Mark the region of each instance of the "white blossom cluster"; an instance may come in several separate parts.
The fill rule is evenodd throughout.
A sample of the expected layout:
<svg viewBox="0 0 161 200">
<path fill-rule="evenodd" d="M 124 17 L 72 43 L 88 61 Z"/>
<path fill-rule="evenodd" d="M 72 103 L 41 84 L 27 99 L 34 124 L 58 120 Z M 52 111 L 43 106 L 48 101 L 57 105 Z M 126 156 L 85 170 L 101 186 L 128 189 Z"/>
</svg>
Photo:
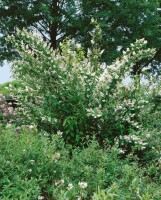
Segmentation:
<svg viewBox="0 0 161 200">
<path fill-rule="evenodd" d="M 88 184 L 85 182 L 80 182 L 78 183 L 79 187 L 84 189 L 87 188 Z"/>
<path fill-rule="evenodd" d="M 148 143 L 143 141 L 141 138 L 135 135 L 123 135 L 125 136 L 120 136 L 120 143 L 122 144 L 127 143 L 132 144 L 130 143 L 134 143 L 135 147 L 139 147 L 137 148 L 143 150 L 147 147 Z"/>
<path fill-rule="evenodd" d="M 74 187 L 72 183 L 69 183 L 67 189 L 68 190 L 70 190 Z"/>
</svg>

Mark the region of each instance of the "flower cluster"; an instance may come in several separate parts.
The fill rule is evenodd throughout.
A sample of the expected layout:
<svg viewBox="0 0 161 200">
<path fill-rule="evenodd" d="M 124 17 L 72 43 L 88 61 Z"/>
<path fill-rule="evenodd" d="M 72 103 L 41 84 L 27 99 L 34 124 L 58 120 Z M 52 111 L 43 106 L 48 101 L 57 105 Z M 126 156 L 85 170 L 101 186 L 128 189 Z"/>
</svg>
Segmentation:
<svg viewBox="0 0 161 200">
<path fill-rule="evenodd" d="M 71 183 L 69 183 L 67 189 L 67 190 L 71 190 L 73 188 L 73 184 Z"/>
<path fill-rule="evenodd" d="M 87 188 L 87 183 L 85 182 L 80 182 L 78 183 L 79 187 L 84 189 Z"/>
<path fill-rule="evenodd" d="M 11 123 L 15 121 L 16 119 L 17 121 L 16 117 L 16 113 L 12 106 L 12 103 L 11 102 L 9 103 L 6 102 L 6 97 L 2 94 L 0 94 L 0 120 L 4 123 L 9 123 L 7 122 Z"/>
<path fill-rule="evenodd" d="M 55 186 L 59 186 L 63 184 L 64 184 L 64 180 L 62 179 L 60 180 L 55 181 Z"/>
<path fill-rule="evenodd" d="M 134 147 L 140 150 L 142 150 L 146 149 L 146 148 L 148 145 L 148 143 L 143 140 L 139 137 L 135 135 L 123 135 L 125 136 L 120 136 L 120 141 L 119 139 L 120 145 L 125 145 L 130 144 L 130 146 L 134 146 L 132 145 L 136 146 Z"/>
</svg>

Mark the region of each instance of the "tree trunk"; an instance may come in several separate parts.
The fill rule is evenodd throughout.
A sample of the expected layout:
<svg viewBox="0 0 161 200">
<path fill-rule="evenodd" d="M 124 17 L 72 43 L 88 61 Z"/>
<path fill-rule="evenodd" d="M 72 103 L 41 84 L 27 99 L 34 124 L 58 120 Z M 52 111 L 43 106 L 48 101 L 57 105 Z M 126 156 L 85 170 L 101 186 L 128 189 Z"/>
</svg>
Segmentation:
<svg viewBox="0 0 161 200">
<path fill-rule="evenodd" d="M 54 50 L 55 49 L 57 48 L 57 38 L 56 40 L 57 35 L 58 25 L 59 9 L 59 0 L 52 0 L 52 21 L 50 31 L 50 38 L 51 46 Z"/>
<path fill-rule="evenodd" d="M 139 64 L 140 63 L 136 63 L 133 67 L 132 71 L 132 75 L 139 75 L 141 72 L 140 68 L 141 68 Z"/>
</svg>

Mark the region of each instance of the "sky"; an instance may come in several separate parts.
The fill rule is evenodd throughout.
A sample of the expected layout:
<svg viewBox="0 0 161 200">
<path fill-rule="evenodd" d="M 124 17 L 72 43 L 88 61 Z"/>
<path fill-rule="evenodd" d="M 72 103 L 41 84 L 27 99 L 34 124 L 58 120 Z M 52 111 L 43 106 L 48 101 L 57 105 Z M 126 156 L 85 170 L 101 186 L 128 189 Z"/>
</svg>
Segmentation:
<svg viewBox="0 0 161 200">
<path fill-rule="evenodd" d="M 10 66 L 6 61 L 2 67 L 0 65 L 0 84 L 10 81 L 12 81 L 13 80 L 11 76 L 12 76 L 12 74 L 10 70 Z"/>
</svg>

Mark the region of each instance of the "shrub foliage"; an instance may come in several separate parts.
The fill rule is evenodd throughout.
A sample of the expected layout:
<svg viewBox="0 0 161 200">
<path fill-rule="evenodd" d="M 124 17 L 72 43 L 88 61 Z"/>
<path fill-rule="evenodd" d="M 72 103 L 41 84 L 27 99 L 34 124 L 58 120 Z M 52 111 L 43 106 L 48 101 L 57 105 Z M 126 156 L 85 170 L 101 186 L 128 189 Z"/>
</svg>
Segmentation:
<svg viewBox="0 0 161 200">
<path fill-rule="evenodd" d="M 131 199 L 138 200 L 152 200 L 150 199 L 160 200 L 161 191 L 160 186 L 160 182 L 158 174 L 158 166 L 152 165 L 146 169 L 141 169 L 138 167 L 136 162 L 130 164 L 128 160 L 124 161 L 119 159 L 119 152 L 116 147 L 110 148 L 106 146 L 103 151 L 95 140 L 89 141 L 89 145 L 88 148 L 82 150 L 77 148 L 71 153 L 60 136 L 54 134 L 50 140 L 44 133 L 38 134 L 35 128 L 32 129 L 26 126 L 22 126 L 18 133 L 11 128 L 0 128 L 0 178 L 0 198 L 3 200 L 13 199 L 54 200 L 104 200 L 102 199 L 115 200 Z"/>
<path fill-rule="evenodd" d="M 152 58 L 156 50 L 146 48 L 146 42 L 144 39 L 138 40 L 127 49 L 120 58 L 119 58 L 109 66 L 104 63 L 100 63 L 99 59 L 103 51 L 100 51 L 98 45 L 93 44 L 93 49 L 88 51 L 86 56 L 83 49 L 72 40 L 64 42 L 61 46 L 61 53 L 52 50 L 38 35 L 30 33 L 25 30 L 21 31 L 18 30 L 17 35 L 8 37 L 8 41 L 12 43 L 21 57 L 21 60 L 15 61 L 12 68 L 15 78 L 18 79 L 21 86 L 18 90 L 11 89 L 12 93 L 20 105 L 19 111 L 25 124 L 35 124 L 39 130 L 44 130 L 51 134 L 59 131 L 63 133 L 63 138 L 68 142 L 72 144 L 78 144 L 95 135 L 101 143 L 105 138 L 111 141 L 116 137 L 123 135 L 127 135 L 131 132 L 139 130 L 144 124 L 146 115 L 156 115 L 156 112 L 151 112 L 153 105 L 150 104 L 150 98 L 153 92 L 153 85 L 149 88 L 151 82 L 149 81 L 145 84 L 141 83 L 139 75 L 134 77 L 131 76 L 132 66 L 138 63 L 139 60 Z M 101 32 L 97 26 L 93 36 L 93 40 L 97 41 Z M 127 84 L 124 80 L 128 77 L 131 77 L 131 83 Z M 160 90 L 155 89 L 155 95 L 159 95 Z"/>
</svg>

